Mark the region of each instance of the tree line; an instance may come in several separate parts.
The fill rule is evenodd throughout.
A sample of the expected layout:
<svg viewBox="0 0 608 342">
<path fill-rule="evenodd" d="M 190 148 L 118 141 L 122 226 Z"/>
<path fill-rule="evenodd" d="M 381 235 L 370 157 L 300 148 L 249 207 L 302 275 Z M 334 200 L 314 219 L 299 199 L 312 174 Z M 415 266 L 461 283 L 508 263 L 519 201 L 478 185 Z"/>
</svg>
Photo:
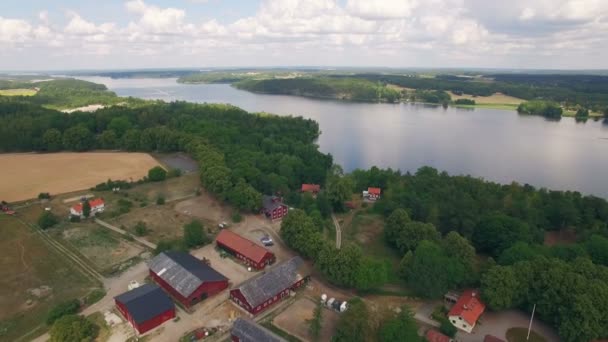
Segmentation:
<svg viewBox="0 0 608 342">
<path fill-rule="evenodd" d="M 252 115 L 234 106 L 206 104 L 202 105 L 179 102 L 171 103 L 153 103 L 134 108 L 116 106 L 89 113 L 76 112 L 68 114 L 45 108 L 34 103 L 20 99 L 1 99 L 0 104 L 0 152 L 23 151 L 53 152 L 58 151 L 83 151 L 101 149 L 150 152 L 154 151 L 165 152 L 184 151 L 197 160 L 200 168 L 202 184 L 219 198 L 233 204 L 236 208 L 247 211 L 257 210 L 260 206 L 262 193 L 281 193 L 287 196 L 303 183 L 324 184 L 327 171 L 333 162 L 331 156 L 320 153 L 314 143 L 319 134 L 319 128 L 316 122 L 298 117 L 281 117 L 270 115 Z"/>
</svg>

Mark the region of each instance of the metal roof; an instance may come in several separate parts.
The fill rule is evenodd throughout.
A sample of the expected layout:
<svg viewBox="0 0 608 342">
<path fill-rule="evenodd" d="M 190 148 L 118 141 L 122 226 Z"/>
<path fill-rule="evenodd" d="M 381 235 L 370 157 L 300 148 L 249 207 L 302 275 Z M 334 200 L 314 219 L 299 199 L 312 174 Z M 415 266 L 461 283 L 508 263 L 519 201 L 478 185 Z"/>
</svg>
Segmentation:
<svg viewBox="0 0 608 342">
<path fill-rule="evenodd" d="M 148 266 L 154 273 L 166 282 L 185 298 L 188 297 L 205 282 L 210 282 L 227 281 L 228 279 L 205 263 L 186 252 L 181 252 L 172 251 L 161 253 L 148 262 Z"/>
<path fill-rule="evenodd" d="M 115 297 L 115 300 L 123 304 L 126 308 L 130 315 L 137 324 L 140 324 L 153 318 L 175 307 L 174 304 L 164 291 L 158 286 L 154 284 L 145 284 L 141 286 Z"/>
<path fill-rule="evenodd" d="M 271 211 L 282 206 L 283 204 L 280 198 L 276 196 L 272 196 L 264 195 L 263 198 L 263 208 L 267 211 Z"/>
<path fill-rule="evenodd" d="M 302 270 L 304 263 L 300 257 L 296 256 L 272 268 L 261 274 L 246 281 L 237 287 L 250 305 L 255 307 L 288 288 L 304 277 Z"/>
<path fill-rule="evenodd" d="M 268 253 L 273 254 L 273 253 L 251 241 L 234 232 L 227 229 L 223 229 L 219 234 L 216 239 L 216 243 L 219 243 L 233 250 L 238 252 L 243 255 L 257 263 L 261 263 Z"/>
<path fill-rule="evenodd" d="M 234 336 L 238 337 L 240 342 L 286 342 L 286 340 L 278 336 L 269 330 L 248 319 L 238 318 L 234 323 L 231 333 Z"/>
</svg>

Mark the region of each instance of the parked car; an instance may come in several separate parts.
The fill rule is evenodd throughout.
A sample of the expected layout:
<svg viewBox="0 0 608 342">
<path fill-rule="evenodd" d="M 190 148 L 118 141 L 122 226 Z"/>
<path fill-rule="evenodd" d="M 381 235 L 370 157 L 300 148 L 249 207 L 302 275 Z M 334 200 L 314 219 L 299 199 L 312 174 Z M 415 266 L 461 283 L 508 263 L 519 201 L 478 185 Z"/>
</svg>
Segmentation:
<svg viewBox="0 0 608 342">
<path fill-rule="evenodd" d="M 263 237 L 259 240 L 265 245 L 263 246 L 273 246 L 274 244 L 274 243 L 271 237 L 267 235 Z"/>
</svg>

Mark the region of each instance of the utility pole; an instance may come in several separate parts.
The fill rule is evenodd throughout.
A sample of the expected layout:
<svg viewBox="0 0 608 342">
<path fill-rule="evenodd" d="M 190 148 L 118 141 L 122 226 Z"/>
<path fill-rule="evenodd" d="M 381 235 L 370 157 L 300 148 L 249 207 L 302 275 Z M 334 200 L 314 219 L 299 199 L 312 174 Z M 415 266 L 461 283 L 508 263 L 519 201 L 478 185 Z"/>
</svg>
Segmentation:
<svg viewBox="0 0 608 342">
<path fill-rule="evenodd" d="M 532 325 L 535 312 L 535 310 L 536 304 L 534 304 L 529 325 L 528 332 L 526 340 L 528 341 L 530 336 L 531 330 Z"/>
</svg>

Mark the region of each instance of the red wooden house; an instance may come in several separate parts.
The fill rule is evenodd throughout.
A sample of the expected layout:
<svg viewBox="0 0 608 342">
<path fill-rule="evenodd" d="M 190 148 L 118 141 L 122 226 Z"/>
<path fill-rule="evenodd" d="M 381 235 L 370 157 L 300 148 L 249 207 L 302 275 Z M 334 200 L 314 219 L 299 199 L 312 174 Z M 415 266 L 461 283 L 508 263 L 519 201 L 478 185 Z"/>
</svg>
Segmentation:
<svg viewBox="0 0 608 342">
<path fill-rule="evenodd" d="M 296 256 L 268 270 L 264 273 L 249 279 L 237 287 L 230 291 L 230 299 L 250 313 L 255 315 L 265 310 L 270 307 L 275 303 L 288 296 L 293 291 L 300 287 L 309 279 L 309 275 L 305 270 L 303 261 L 300 257 Z"/>
<path fill-rule="evenodd" d="M 161 253 L 151 260 L 148 265 L 150 270 L 150 277 L 177 300 L 186 307 L 190 307 L 196 303 L 214 295 L 220 292 L 228 287 L 228 279 L 205 263 L 186 252 L 178 252 L 173 251 Z"/>
<path fill-rule="evenodd" d="M 281 218 L 287 215 L 288 211 L 288 206 L 283 203 L 280 197 L 274 196 L 263 196 L 263 204 L 262 213 L 268 218 L 272 220 L 282 219 Z"/>
<path fill-rule="evenodd" d="M 119 311 L 132 326 L 137 330 L 139 334 L 143 334 L 148 331 L 175 317 L 175 308 L 173 302 L 161 288 L 154 284 L 144 284 L 144 285 L 124 293 L 114 298 L 116 306 Z"/>
<path fill-rule="evenodd" d="M 216 244 L 221 248 L 233 255 L 238 259 L 242 261 L 247 265 L 259 270 L 275 262 L 276 258 L 273 253 L 255 243 L 227 229 L 223 229 L 218 235 L 216 239 Z"/>
<path fill-rule="evenodd" d="M 315 196 L 319 193 L 320 189 L 320 185 L 316 184 L 302 184 L 301 188 L 301 192 L 306 192 L 310 193 L 314 196 Z"/>
<path fill-rule="evenodd" d="M 366 198 L 371 201 L 375 201 L 379 199 L 381 195 L 381 189 L 379 188 L 373 187 L 369 187 L 367 191 L 368 197 Z"/>
<path fill-rule="evenodd" d="M 286 342 L 286 340 L 278 336 L 269 330 L 258 324 L 249 319 L 237 318 L 231 330 L 231 340 L 234 342 Z"/>
</svg>

